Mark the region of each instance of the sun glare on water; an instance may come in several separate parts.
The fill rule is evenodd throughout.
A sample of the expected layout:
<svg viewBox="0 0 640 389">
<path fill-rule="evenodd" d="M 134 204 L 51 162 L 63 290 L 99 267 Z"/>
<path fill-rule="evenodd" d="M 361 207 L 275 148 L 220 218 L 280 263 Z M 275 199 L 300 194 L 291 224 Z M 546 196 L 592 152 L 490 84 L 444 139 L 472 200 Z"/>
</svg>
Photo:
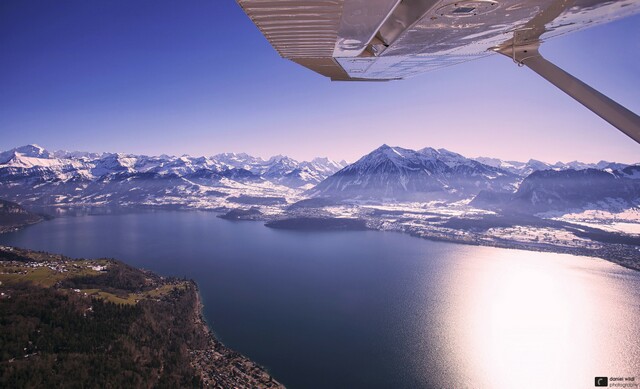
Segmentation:
<svg viewBox="0 0 640 389">
<path fill-rule="evenodd" d="M 451 307 L 458 328 L 452 332 L 461 352 L 460 364 L 468 383 L 475 387 L 508 388 L 560 388 L 591 387 L 596 375 L 633 374 L 632 367 L 638 357 L 637 350 L 630 350 L 623 334 L 629 332 L 628 324 L 633 323 L 633 318 L 616 316 L 619 293 L 626 293 L 624 288 L 611 288 L 602 281 L 603 274 L 599 273 L 600 266 L 608 269 L 611 265 L 603 262 L 595 266 L 596 271 L 586 272 L 578 266 L 559 266 L 564 261 L 588 261 L 593 265 L 593 260 L 568 256 L 558 258 L 558 262 L 549 262 L 549 258 L 539 258 L 545 254 L 517 251 L 491 251 L 492 258 L 478 258 L 479 264 L 476 272 L 467 272 L 457 282 L 464 282 L 467 293 L 458 295 Z M 620 328 L 620 335 L 615 335 L 613 343 L 610 332 Z"/>
</svg>

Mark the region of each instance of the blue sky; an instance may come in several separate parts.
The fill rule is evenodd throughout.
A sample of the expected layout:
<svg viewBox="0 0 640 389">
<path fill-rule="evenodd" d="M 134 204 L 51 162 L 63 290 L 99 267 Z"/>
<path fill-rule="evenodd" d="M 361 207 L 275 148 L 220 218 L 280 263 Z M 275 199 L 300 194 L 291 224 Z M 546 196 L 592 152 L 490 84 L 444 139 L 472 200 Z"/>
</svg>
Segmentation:
<svg viewBox="0 0 640 389">
<path fill-rule="evenodd" d="M 209 155 L 226 151 L 242 151 L 261 156 L 284 154 L 304 160 L 316 156 L 353 160 L 383 143 L 411 148 L 442 147 L 470 156 L 493 156 L 510 159 L 570 160 L 640 162 L 640 146 L 526 68 L 518 68 L 507 57 L 494 56 L 418 76 L 410 80 L 385 83 L 333 83 L 312 72 L 280 58 L 233 0 L 153 1 L 49 1 L 9 0 L 0 3 L 0 149 L 4 150 L 34 142 L 50 149 L 126 152 L 144 154 Z M 552 61 L 635 112 L 640 112 L 640 16 L 636 16 L 552 40 L 540 50 Z"/>
</svg>

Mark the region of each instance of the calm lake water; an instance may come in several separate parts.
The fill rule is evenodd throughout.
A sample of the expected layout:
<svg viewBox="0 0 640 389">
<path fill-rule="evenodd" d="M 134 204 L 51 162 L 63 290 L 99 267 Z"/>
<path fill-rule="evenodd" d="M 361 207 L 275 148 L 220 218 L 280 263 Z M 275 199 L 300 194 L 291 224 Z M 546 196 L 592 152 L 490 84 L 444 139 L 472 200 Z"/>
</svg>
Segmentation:
<svg viewBox="0 0 640 389">
<path fill-rule="evenodd" d="M 640 381 L 640 274 L 599 259 L 433 242 L 396 233 L 376 232 L 299 232 L 268 229 L 258 222 L 229 222 L 205 212 L 154 212 L 107 216 L 81 216 L 55 219 L 0 237 L 0 243 L 80 257 L 113 257 L 164 275 L 185 276 L 198 281 L 205 306 L 205 316 L 219 338 L 230 347 L 263 364 L 279 380 L 291 388 L 432 388 L 443 387 L 516 388 L 593 388 L 595 376 L 634 376 Z"/>
</svg>

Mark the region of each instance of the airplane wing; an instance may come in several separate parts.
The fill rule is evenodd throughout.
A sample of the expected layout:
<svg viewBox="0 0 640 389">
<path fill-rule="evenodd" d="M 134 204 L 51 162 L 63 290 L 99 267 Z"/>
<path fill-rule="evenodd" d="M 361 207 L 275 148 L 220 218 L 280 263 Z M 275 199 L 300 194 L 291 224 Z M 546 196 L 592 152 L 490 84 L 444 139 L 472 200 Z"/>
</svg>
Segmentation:
<svg viewBox="0 0 640 389">
<path fill-rule="evenodd" d="M 640 1 L 632 0 L 438 0 L 237 0 L 240 5 L 280 55 L 334 80 L 385 80 L 406 78 L 428 71 L 460 63 L 493 54 L 517 35 L 524 41 L 527 35 L 538 34 L 541 41 L 640 12 Z"/>
<path fill-rule="evenodd" d="M 632 15 L 640 12 L 640 0 L 291 0 L 236 0 L 239 4 L 281 56 L 334 80 L 345 81 L 381 81 L 407 78 L 418 74 L 498 53 L 511 57 L 519 65 L 525 65 L 538 73 L 635 140 L 640 144 L 640 117 L 545 60 L 538 51 L 540 44 L 551 38 Z"/>
</svg>

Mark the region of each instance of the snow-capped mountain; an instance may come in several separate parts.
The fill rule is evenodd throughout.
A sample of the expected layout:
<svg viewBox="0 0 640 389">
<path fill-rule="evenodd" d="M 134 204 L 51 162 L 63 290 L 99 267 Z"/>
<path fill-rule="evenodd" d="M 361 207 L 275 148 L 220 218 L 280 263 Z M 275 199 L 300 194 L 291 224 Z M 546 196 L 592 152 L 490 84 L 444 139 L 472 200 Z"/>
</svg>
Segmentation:
<svg viewBox="0 0 640 389">
<path fill-rule="evenodd" d="M 284 156 L 273 157 L 266 161 L 246 154 L 222 154 L 213 157 L 128 155 L 120 153 L 50 152 L 37 145 L 28 145 L 0 153 L 0 197 L 16 201 L 43 205 L 56 204 L 150 204 L 170 198 L 172 203 L 181 203 L 181 198 L 190 198 L 195 201 L 225 194 L 224 187 L 229 194 L 272 195 L 290 194 L 289 188 L 311 187 L 338 170 L 342 166 L 327 159 L 317 159 L 310 162 L 299 162 Z"/>
<path fill-rule="evenodd" d="M 444 149 L 425 148 L 418 151 L 383 145 L 325 180 L 308 192 L 315 197 L 330 197 L 356 199 L 426 200 L 436 198 L 463 198 L 477 194 L 481 189 L 504 190 L 514 190 L 519 177 L 507 171 L 480 163 Z"/>
<path fill-rule="evenodd" d="M 305 162 L 302 164 L 311 166 L 317 171 L 322 173 L 328 177 L 348 165 L 348 163 L 344 160 L 337 162 L 325 157 L 314 158 L 311 162 Z"/>
<path fill-rule="evenodd" d="M 247 170 L 272 182 L 293 188 L 308 188 L 315 185 L 347 165 L 344 161 L 340 162 L 336 162 L 326 158 L 316 158 L 309 162 L 299 162 L 289 157 L 280 155 L 271 157 L 269 160 L 253 157 L 244 153 L 226 153 L 216 155 L 213 158 L 234 167 Z"/>
<path fill-rule="evenodd" d="M 63 159 L 89 160 L 96 160 L 109 153 L 94 153 L 79 151 L 73 151 L 59 150 L 53 152 L 52 155 L 53 157 Z"/>
<path fill-rule="evenodd" d="M 332 175 L 347 165 L 344 161 L 340 162 L 336 162 L 327 158 L 316 158 L 309 162 L 297 163 L 295 167 L 290 170 L 290 165 L 286 165 L 281 162 L 272 166 L 265 172 L 264 176 L 273 181 L 289 187 L 307 189 L 311 188 Z"/>
<path fill-rule="evenodd" d="M 212 156 L 211 158 L 232 167 L 239 168 L 251 171 L 254 166 L 260 165 L 266 163 L 263 159 L 259 157 L 254 157 L 249 155 L 245 153 L 222 153 Z"/>
<path fill-rule="evenodd" d="M 512 161 L 503 160 L 496 158 L 478 157 L 473 159 L 490 166 L 499 168 L 520 176 L 525 177 L 536 171 L 547 170 L 564 170 L 571 169 L 576 170 L 593 169 L 606 170 L 604 169 L 617 170 L 621 170 L 630 165 L 625 164 L 605 161 L 601 161 L 597 163 L 585 163 L 577 161 L 567 162 L 569 163 L 559 162 L 552 164 L 532 159 L 526 162 Z"/>
<path fill-rule="evenodd" d="M 38 158 L 42 159 L 51 157 L 50 153 L 43 148 L 39 146 L 35 145 L 28 145 L 16 148 L 0 153 L 0 163 L 4 164 L 19 155 L 26 158 Z"/>
<path fill-rule="evenodd" d="M 272 157 L 263 164 L 254 166 L 254 172 L 270 179 L 279 180 L 299 167 L 299 162 L 287 156 L 278 155 Z"/>
</svg>

